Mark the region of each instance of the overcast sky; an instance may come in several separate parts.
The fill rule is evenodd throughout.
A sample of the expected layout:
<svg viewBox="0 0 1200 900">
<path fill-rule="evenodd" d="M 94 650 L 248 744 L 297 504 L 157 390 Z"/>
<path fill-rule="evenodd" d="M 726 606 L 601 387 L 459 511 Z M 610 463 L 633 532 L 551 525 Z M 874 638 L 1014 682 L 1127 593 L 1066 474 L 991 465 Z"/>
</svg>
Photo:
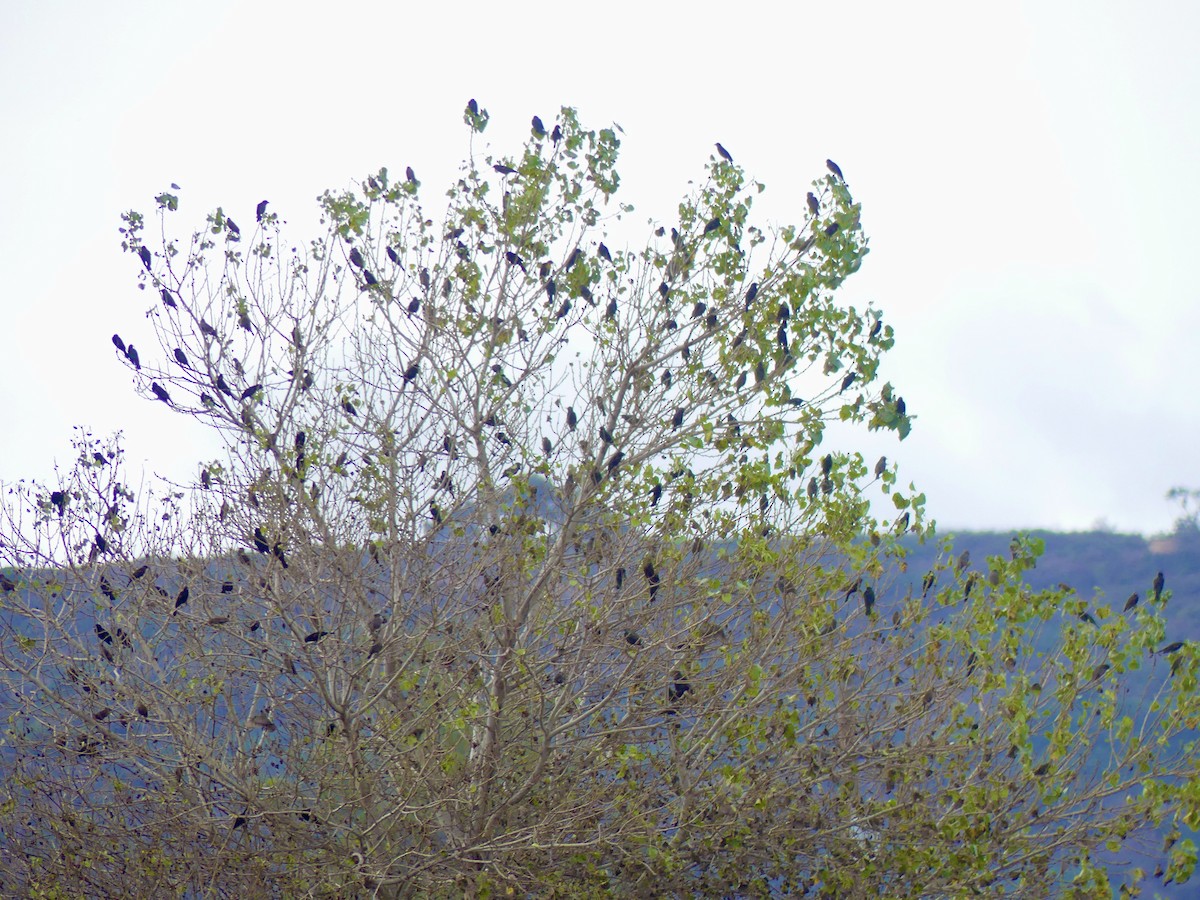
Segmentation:
<svg viewBox="0 0 1200 900">
<path fill-rule="evenodd" d="M 870 458 L 886 452 L 925 493 L 940 528 L 1088 528 L 1101 519 L 1120 530 L 1164 531 L 1177 513 L 1163 495 L 1172 485 L 1200 486 L 1200 313 L 1195 270 L 1200 251 L 1200 3 L 853 3 L 422 3 L 166 3 L 0 3 L 0 481 L 49 476 L 54 458 L 67 463 L 73 424 L 103 434 L 123 428 L 130 460 L 181 477 L 212 450 L 201 431 L 136 393 L 109 340 L 114 331 L 149 349 L 148 295 L 136 290 L 137 260 L 120 252 L 119 212 L 133 207 L 151 214 L 154 195 L 174 181 L 183 187 L 178 229 L 190 231 L 216 205 L 245 222 L 265 197 L 305 240 L 320 191 L 344 187 L 382 166 L 417 169 L 429 207 L 467 151 L 462 106 L 473 96 L 492 113 L 486 139 L 499 152 L 515 150 L 535 112 L 549 121 L 563 104 L 577 107 L 585 126 L 622 126 L 622 197 L 644 218 L 667 219 L 719 139 L 768 190 L 758 208 L 776 220 L 801 220 L 805 193 L 830 156 L 839 163 L 862 209 L 872 253 L 846 287 L 846 302 L 875 302 L 898 335 L 883 369 L 918 418 L 908 441 L 874 435 L 857 443 Z"/>
</svg>

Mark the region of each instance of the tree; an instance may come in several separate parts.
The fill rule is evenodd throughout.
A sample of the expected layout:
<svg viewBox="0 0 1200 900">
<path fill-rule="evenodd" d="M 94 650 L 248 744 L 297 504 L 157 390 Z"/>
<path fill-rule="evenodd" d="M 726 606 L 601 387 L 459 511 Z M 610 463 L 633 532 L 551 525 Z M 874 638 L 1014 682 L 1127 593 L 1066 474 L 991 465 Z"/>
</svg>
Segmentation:
<svg viewBox="0 0 1200 900">
<path fill-rule="evenodd" d="M 1161 652 L 1163 590 L 1123 617 L 1064 591 L 1033 593 L 1020 580 L 1039 550 L 1029 541 L 976 569 L 952 555 L 907 591 L 902 537 L 929 537 L 922 494 L 899 486 L 894 468 L 822 445 L 830 419 L 907 434 L 911 420 L 902 397 L 876 374 L 894 335 L 877 310 L 840 306 L 835 291 L 867 253 L 858 209 L 837 166 L 815 182 L 802 224 L 766 229 L 751 217 L 756 185 L 721 147 L 701 187 L 636 251 L 621 249 L 630 208 L 616 202 L 618 134 L 588 130 L 565 108 L 548 131 L 538 119 L 519 156 L 470 152 L 439 224 L 426 214 L 416 173 L 377 172 L 352 190 L 322 196 L 326 235 L 295 248 L 263 203 L 245 233 L 219 208 L 187 242 L 170 235 L 178 194 L 157 197 L 162 246 L 151 252 L 142 214 L 125 214 L 125 243 L 153 297 L 160 359 L 117 349 L 147 399 L 205 423 L 224 438 L 225 458 L 204 464 L 194 485 L 135 490 L 115 442 L 79 436 L 77 465 L 54 485 L 18 484 L 3 510 L 0 661 L 6 710 L 3 880 L 40 896 L 214 892 L 240 896 L 443 896 L 500 891 L 556 896 L 810 893 L 909 896 L 1102 891 L 1104 850 L 1138 838 L 1143 823 L 1196 823 L 1197 763 L 1181 739 L 1196 726 L 1196 650 L 1190 643 Z M 1190 875 L 1195 848 L 1179 840 L 1162 857 L 1171 877 Z M 1149 666 L 1154 703 L 1125 691 L 1126 677 Z M 475 140 L 489 119 L 473 100 L 463 115 Z M 894 518 L 875 516 L 870 498 L 889 498 Z"/>
</svg>

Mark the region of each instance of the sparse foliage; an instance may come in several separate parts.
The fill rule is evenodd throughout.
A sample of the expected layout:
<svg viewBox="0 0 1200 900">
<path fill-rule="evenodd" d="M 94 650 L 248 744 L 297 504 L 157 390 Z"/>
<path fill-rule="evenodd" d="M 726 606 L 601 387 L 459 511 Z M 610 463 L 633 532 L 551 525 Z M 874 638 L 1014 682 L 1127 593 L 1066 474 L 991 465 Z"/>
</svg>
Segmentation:
<svg viewBox="0 0 1200 900">
<path fill-rule="evenodd" d="M 840 306 L 835 291 L 867 253 L 857 207 L 836 164 L 814 183 L 799 224 L 764 229 L 751 215 L 758 186 L 720 145 L 699 188 L 636 249 L 624 249 L 630 208 L 617 202 L 617 132 L 585 130 L 571 108 L 534 126 L 519 154 L 496 157 L 475 148 L 489 115 L 472 100 L 463 114 L 474 144 L 436 223 L 412 168 L 398 181 L 386 169 L 321 200 L 327 233 L 305 246 L 284 238 L 278 214 L 261 201 L 242 231 L 221 208 L 187 241 L 172 236 L 179 196 L 157 197 L 162 236 L 151 251 L 142 214 L 125 214 L 125 243 L 149 292 L 159 352 L 117 350 L 147 397 L 222 434 L 226 455 L 203 465 L 192 486 L 135 489 L 116 443 L 79 436 L 77 464 L 54 485 L 17 485 L 0 521 L 0 688 L 9 717 L 3 738 L 0 878 L 34 896 L 243 896 L 673 895 L 1106 896 L 1102 854 L 1171 816 L 1193 828 L 1199 817 L 1195 755 L 1184 741 L 1197 722 L 1195 646 L 1163 647 L 1162 586 L 1124 616 L 1065 591 L 1033 594 L 1021 581 L 1039 549 L 1026 541 L 976 569 L 952 555 L 909 591 L 901 538 L 927 535 L 923 495 L 898 483 L 894 467 L 823 445 L 831 419 L 907 435 L 912 417 L 877 368 L 894 335 L 877 310 Z M 1195 849 L 1181 839 L 1161 855 L 1172 877 L 1190 875 Z"/>
</svg>

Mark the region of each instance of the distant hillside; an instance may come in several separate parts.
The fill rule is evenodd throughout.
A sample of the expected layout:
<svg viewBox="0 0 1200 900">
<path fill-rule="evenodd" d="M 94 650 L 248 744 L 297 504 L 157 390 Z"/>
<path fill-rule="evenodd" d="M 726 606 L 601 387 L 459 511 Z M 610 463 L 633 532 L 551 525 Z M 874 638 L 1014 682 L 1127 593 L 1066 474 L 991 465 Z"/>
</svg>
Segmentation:
<svg viewBox="0 0 1200 900">
<path fill-rule="evenodd" d="M 1157 572 L 1163 571 L 1172 599 L 1166 610 L 1170 633 L 1174 639 L 1200 640 L 1200 531 L 1182 530 L 1170 535 L 1148 539 L 1141 536 L 1106 532 L 1085 532 L 1067 533 L 1036 531 L 1024 532 L 1045 541 L 1046 551 L 1035 569 L 1026 574 L 1031 587 L 1043 589 L 1065 582 L 1085 598 L 1101 591 L 1102 601 L 1118 611 L 1132 592 L 1146 595 Z M 953 532 L 955 552 L 970 551 L 973 566 L 983 566 L 988 555 L 1008 556 L 1010 542 L 1015 532 Z M 912 546 L 908 569 L 918 585 L 923 574 L 938 558 L 941 546 L 935 543 Z"/>
</svg>

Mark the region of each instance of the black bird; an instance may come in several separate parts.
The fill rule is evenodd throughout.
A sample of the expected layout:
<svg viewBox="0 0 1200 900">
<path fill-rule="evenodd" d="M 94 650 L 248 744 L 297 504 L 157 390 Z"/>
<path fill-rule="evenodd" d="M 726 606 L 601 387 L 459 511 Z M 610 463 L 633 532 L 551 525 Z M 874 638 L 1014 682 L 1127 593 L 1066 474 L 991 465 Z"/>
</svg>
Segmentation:
<svg viewBox="0 0 1200 900">
<path fill-rule="evenodd" d="M 1079 619 L 1086 623 L 1094 626 L 1098 626 L 1098 622 L 1089 612 L 1085 611 L 1079 614 Z"/>
<path fill-rule="evenodd" d="M 1161 655 L 1169 655 L 1177 652 L 1184 647 L 1184 641 L 1177 641 L 1168 644 L 1161 648 L 1158 652 Z"/>
<path fill-rule="evenodd" d="M 419 363 L 415 362 L 408 366 L 403 375 L 403 382 L 405 385 L 415 380 L 419 373 Z"/>
<path fill-rule="evenodd" d="M 134 365 L 136 370 L 140 371 L 140 361 L 134 345 L 130 344 L 126 351 L 126 356 L 130 362 Z"/>
<path fill-rule="evenodd" d="M 177 308 L 177 304 L 168 289 L 164 288 L 160 290 L 161 299 L 164 305 L 170 308 Z"/>
<path fill-rule="evenodd" d="M 691 689 L 690 683 L 684 679 L 683 674 L 677 670 L 673 676 L 673 680 L 668 689 L 668 696 L 671 703 L 678 703 Z"/>
<path fill-rule="evenodd" d="M 880 478 L 887 470 L 887 460 L 886 456 L 881 456 L 874 467 L 874 474 L 876 478 Z"/>
<path fill-rule="evenodd" d="M 178 594 L 174 604 L 174 608 L 177 609 L 186 604 L 189 599 L 189 587 L 185 586 Z"/>
<path fill-rule="evenodd" d="M 185 368 L 189 367 L 187 358 L 183 351 L 179 348 L 174 348 L 174 357 L 179 364 Z"/>
<path fill-rule="evenodd" d="M 842 172 L 840 168 L 836 163 L 827 158 L 826 163 L 828 169 L 832 173 L 841 181 L 845 184 L 845 180 Z"/>
<path fill-rule="evenodd" d="M 436 524 L 441 525 L 443 521 L 443 516 L 438 506 L 431 502 L 429 508 L 431 517 Z"/>
<path fill-rule="evenodd" d="M 594 307 L 596 304 L 591 291 L 587 286 L 580 286 L 579 291 L 580 295 L 584 297 L 590 305 Z"/>
<path fill-rule="evenodd" d="M 220 592 L 227 594 L 233 592 L 234 584 L 230 581 L 226 581 L 221 585 Z M 253 627 L 251 630 L 255 630 Z"/>
<path fill-rule="evenodd" d="M 733 159 L 731 155 L 722 144 L 718 142 L 715 146 L 720 156 L 728 162 L 732 163 Z"/>
<path fill-rule="evenodd" d="M 827 454 L 821 461 L 821 471 L 823 476 L 827 476 L 831 473 L 833 461 L 832 454 Z"/>
<path fill-rule="evenodd" d="M 683 424 L 685 412 L 685 408 L 677 408 L 672 419 L 672 429 L 678 429 Z"/>
<path fill-rule="evenodd" d="M 582 254 L 581 248 L 576 247 L 569 256 L 564 266 L 564 271 L 569 271 L 576 263 Z"/>
<path fill-rule="evenodd" d="M 101 576 L 99 583 L 100 591 L 111 601 L 116 602 L 117 597 L 110 583 L 105 576 Z M 6 589 L 11 591 L 11 588 Z"/>
<path fill-rule="evenodd" d="M 608 318 L 614 318 L 618 310 L 618 306 L 616 298 L 614 296 L 607 305 L 605 317 Z"/>
<path fill-rule="evenodd" d="M 538 116 L 532 116 L 531 125 L 532 131 L 535 137 L 540 139 L 545 138 L 547 133 L 541 120 Z"/>
<path fill-rule="evenodd" d="M 569 300 L 564 300 L 556 313 L 555 320 L 562 320 L 570 312 L 571 304 Z M 549 283 L 553 285 L 553 282 Z"/>
<path fill-rule="evenodd" d="M 256 207 L 256 218 L 257 222 L 261 223 L 265 215 L 268 204 L 268 201 L 264 200 L 258 203 Z"/>
<path fill-rule="evenodd" d="M 882 328 L 882 318 L 877 318 L 874 323 L 869 334 L 869 338 L 873 339 L 878 336 Z"/>
<path fill-rule="evenodd" d="M 598 251 L 600 256 L 611 264 L 613 261 L 609 250 L 603 242 L 600 241 Z"/>
<path fill-rule="evenodd" d="M 549 301 L 553 304 L 557 288 L 556 283 L 552 280 L 548 280 L 545 286 L 545 290 Z"/>
<path fill-rule="evenodd" d="M 755 282 L 750 285 L 745 298 L 745 308 L 748 310 L 756 297 L 759 287 L 757 282 Z"/>
<path fill-rule="evenodd" d="M 509 264 L 519 267 L 523 273 L 528 274 L 527 270 L 523 261 L 519 255 L 512 251 L 506 251 L 505 257 Z"/>
<path fill-rule="evenodd" d="M 270 551 L 270 547 L 260 527 L 255 528 L 253 541 L 256 551 L 262 554 L 266 554 Z"/>
<path fill-rule="evenodd" d="M 842 381 L 839 393 L 843 392 L 853 384 L 857 377 L 857 373 L 851 372 L 846 375 Z"/>
<path fill-rule="evenodd" d="M 414 171 L 411 166 L 406 167 L 406 176 L 407 182 L 415 184 L 417 181 Z"/>
<path fill-rule="evenodd" d="M 219 337 L 219 336 L 215 328 L 208 323 L 201 317 L 200 326 L 201 333 L 215 339 Z"/>
<path fill-rule="evenodd" d="M 97 622 L 94 625 L 95 632 L 102 642 L 111 645 L 113 642 L 113 638 L 111 633 Z"/>
<path fill-rule="evenodd" d="M 303 449 L 306 443 L 307 435 L 302 429 L 295 434 L 294 445 L 297 450 Z"/>
<path fill-rule="evenodd" d="M 240 399 L 244 401 L 253 397 L 255 393 L 262 390 L 263 386 L 261 383 L 255 384 L 248 387 L 242 392 Z"/>
<path fill-rule="evenodd" d="M 132 579 L 141 579 L 147 572 L 149 568 L 148 565 L 142 565 L 131 574 Z"/>
<path fill-rule="evenodd" d="M 151 387 L 151 391 L 157 399 L 165 403 L 170 404 L 170 397 L 166 390 L 161 387 L 157 382 L 152 382 Z"/>
<path fill-rule="evenodd" d="M 375 286 L 378 282 L 377 278 L 369 270 L 363 269 L 362 272 L 364 281 L 367 286 Z"/>
<path fill-rule="evenodd" d="M 551 440 L 547 437 L 542 437 L 542 448 L 544 455 L 548 457 L 552 455 L 553 447 Z"/>
<path fill-rule="evenodd" d="M 479 112 L 477 101 L 473 98 L 471 98 L 468 103 L 468 108 L 472 116 L 477 116 Z"/>
<path fill-rule="evenodd" d="M 832 223 L 824 229 L 824 234 L 827 236 L 832 236 L 838 232 L 840 226 L 836 223 Z"/>
<path fill-rule="evenodd" d="M 624 451 L 617 450 L 607 462 L 607 468 L 610 474 L 619 466 L 624 457 Z"/>
<path fill-rule="evenodd" d="M 53 491 L 50 495 L 50 502 L 58 511 L 60 517 L 64 514 L 67 501 L 67 497 L 65 493 L 61 491 Z"/>
<path fill-rule="evenodd" d="M 235 237 L 240 239 L 240 229 L 232 218 L 226 217 L 226 224 L 228 229 Z"/>
<path fill-rule="evenodd" d="M 643 572 L 649 584 L 649 602 L 655 602 L 660 585 L 661 579 L 654 566 L 652 561 L 647 561 L 644 566 Z"/>
<path fill-rule="evenodd" d="M 786 323 L 779 326 L 777 334 L 777 340 L 780 346 L 786 353 L 789 349 Z"/>
<path fill-rule="evenodd" d="M 660 283 L 658 290 L 663 300 L 665 301 L 669 298 L 670 288 L 666 281 Z"/>
<path fill-rule="evenodd" d="M 551 134 L 552 141 L 556 144 L 561 141 L 563 134 L 560 126 L 556 124 Z"/>
<path fill-rule="evenodd" d="M 777 309 L 776 320 L 785 325 L 790 319 L 790 305 L 786 303 L 781 303 Z"/>
<path fill-rule="evenodd" d="M 1123 612 L 1127 612 L 1136 607 L 1140 599 L 1139 593 L 1132 593 L 1125 603 L 1123 608 Z"/>
<path fill-rule="evenodd" d="M 625 567 L 618 567 L 615 574 L 616 587 L 619 591 L 622 587 L 626 572 Z"/>
<path fill-rule="evenodd" d="M 694 306 L 690 317 L 694 319 L 701 316 L 706 312 L 707 308 L 706 304 L 700 301 L 697 301 Z"/>
<path fill-rule="evenodd" d="M 494 164 L 493 168 L 498 174 L 507 175 L 514 174 L 517 170 L 509 166 L 501 164 Z"/>
<path fill-rule="evenodd" d="M 286 556 L 280 545 L 278 543 L 273 546 L 272 551 L 273 555 L 278 559 L 284 569 L 289 568 Z"/>
<path fill-rule="evenodd" d="M 567 411 L 566 421 L 568 428 L 572 431 L 576 430 L 577 424 L 577 416 L 572 406 L 568 406 Z"/>
<path fill-rule="evenodd" d="M 365 261 L 358 248 L 351 248 L 349 255 L 349 261 L 355 266 L 361 269 L 365 267 Z"/>
<path fill-rule="evenodd" d="M 208 468 L 203 468 L 201 474 L 201 481 L 202 487 L 206 490 L 211 489 L 211 478 Z"/>
<path fill-rule="evenodd" d="M 765 362 L 760 359 L 757 363 L 754 372 L 755 380 L 756 384 L 762 383 L 766 376 Z"/>
<path fill-rule="evenodd" d="M 431 285 L 431 277 L 428 268 L 422 268 L 419 274 L 419 279 L 420 283 L 424 289 L 428 290 Z"/>
<path fill-rule="evenodd" d="M 964 550 L 957 559 L 956 566 L 956 571 L 960 573 L 967 568 L 970 562 L 970 550 Z"/>
<path fill-rule="evenodd" d="M 394 248 L 389 245 L 386 249 L 386 253 L 389 259 L 397 266 L 401 265 L 401 260 L 398 254 Z"/>
<path fill-rule="evenodd" d="M 819 202 L 816 197 L 812 192 L 808 192 L 807 197 L 807 203 L 811 212 L 814 217 L 819 215 L 820 209 Z"/>
<path fill-rule="evenodd" d="M 624 637 L 626 642 L 632 646 L 639 646 L 641 643 L 641 639 L 637 632 L 632 630 L 624 630 Z"/>
<path fill-rule="evenodd" d="M 876 599 L 873 587 L 869 586 L 862 591 L 864 608 L 866 615 L 871 616 Z"/>
<path fill-rule="evenodd" d="M 807 487 L 807 495 L 809 499 L 815 499 L 818 493 L 819 487 L 816 477 L 811 477 Z"/>
<path fill-rule="evenodd" d="M 936 577 L 932 571 L 926 574 L 923 580 L 923 592 L 922 596 L 925 597 L 936 582 Z"/>
<path fill-rule="evenodd" d="M 421 300 L 414 297 L 409 304 L 407 310 L 410 315 L 415 314 L 419 311 Z"/>
<path fill-rule="evenodd" d="M 15 590 L 18 584 L 0 572 L 0 590 L 7 593 Z"/>
<path fill-rule="evenodd" d="M 127 352 L 125 344 L 118 334 L 114 334 L 112 337 L 112 342 L 117 349 L 124 354 Z"/>
<path fill-rule="evenodd" d="M 610 445 L 614 443 L 613 437 L 604 425 L 600 425 L 598 430 L 600 438 L 606 445 Z"/>
<path fill-rule="evenodd" d="M 357 415 L 356 409 L 349 399 L 344 399 L 341 405 L 343 410 L 348 416 L 353 417 Z"/>
<path fill-rule="evenodd" d="M 223 377 L 223 374 L 218 373 L 215 384 L 218 390 L 230 397 L 234 396 L 232 391 Z"/>
<path fill-rule="evenodd" d="M 662 487 L 661 483 L 656 483 L 651 490 L 651 506 L 657 506 L 662 494 Z"/>
<path fill-rule="evenodd" d="M 718 217 L 713 217 L 706 225 L 704 229 L 704 235 L 710 234 L 720 228 L 721 224 L 721 219 Z"/>
<path fill-rule="evenodd" d="M 906 405 L 904 399 L 901 397 L 896 400 L 895 407 L 898 414 L 902 416 L 906 414 Z"/>
<path fill-rule="evenodd" d="M 138 250 L 139 256 L 147 271 L 150 271 L 152 263 L 152 256 L 148 248 L 142 245 Z"/>
<path fill-rule="evenodd" d="M 747 373 L 743 370 L 735 381 L 735 390 L 740 391 L 744 387 L 747 380 Z"/>
<path fill-rule="evenodd" d="M 1165 579 L 1163 571 L 1159 571 L 1155 577 L 1153 582 L 1154 598 L 1155 602 L 1159 601 L 1165 585 Z"/>
</svg>

